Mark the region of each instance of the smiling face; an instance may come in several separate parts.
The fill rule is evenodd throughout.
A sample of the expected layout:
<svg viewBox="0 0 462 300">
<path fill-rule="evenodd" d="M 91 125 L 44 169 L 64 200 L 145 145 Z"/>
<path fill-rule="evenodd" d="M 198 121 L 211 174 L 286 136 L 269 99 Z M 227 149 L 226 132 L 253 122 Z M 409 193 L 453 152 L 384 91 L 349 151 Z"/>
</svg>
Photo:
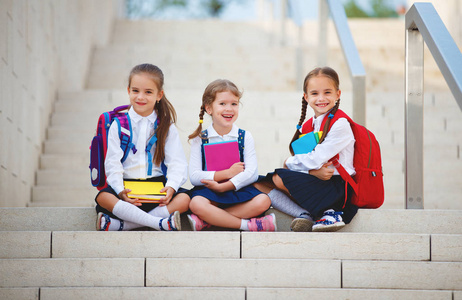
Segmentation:
<svg viewBox="0 0 462 300">
<path fill-rule="evenodd" d="M 310 106 L 314 111 L 316 117 L 326 113 L 335 106 L 337 100 L 340 98 L 341 92 L 335 85 L 333 80 L 323 75 L 319 75 L 313 77 L 309 79 L 306 89 L 306 93 L 304 93 L 304 97 Z"/>
<path fill-rule="evenodd" d="M 158 89 L 157 85 L 155 81 L 152 76 L 147 73 L 141 73 L 132 75 L 129 87 L 127 88 L 129 96 L 130 102 L 136 113 L 144 117 L 148 116 L 153 112 L 156 102 L 160 100 L 163 95 L 163 91 Z"/>
<path fill-rule="evenodd" d="M 239 97 L 228 91 L 216 93 L 215 99 L 211 105 L 206 105 L 205 109 L 208 114 L 211 115 L 214 129 L 216 130 L 218 134 L 223 135 L 228 133 L 231 131 L 233 123 L 237 120 L 239 111 Z"/>
</svg>

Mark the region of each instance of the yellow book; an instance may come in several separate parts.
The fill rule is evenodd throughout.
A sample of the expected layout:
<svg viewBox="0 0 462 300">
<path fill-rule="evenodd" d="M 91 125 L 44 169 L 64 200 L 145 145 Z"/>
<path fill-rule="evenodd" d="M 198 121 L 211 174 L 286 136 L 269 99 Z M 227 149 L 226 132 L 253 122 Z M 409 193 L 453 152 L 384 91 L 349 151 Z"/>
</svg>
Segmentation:
<svg viewBox="0 0 462 300">
<path fill-rule="evenodd" d="M 132 191 L 126 195 L 130 198 L 139 199 L 138 203 L 156 203 L 160 201 L 161 197 L 165 196 L 166 194 L 165 192 L 161 193 L 160 190 L 164 188 L 163 182 L 143 181 L 136 181 L 124 180 L 124 187 Z"/>
</svg>

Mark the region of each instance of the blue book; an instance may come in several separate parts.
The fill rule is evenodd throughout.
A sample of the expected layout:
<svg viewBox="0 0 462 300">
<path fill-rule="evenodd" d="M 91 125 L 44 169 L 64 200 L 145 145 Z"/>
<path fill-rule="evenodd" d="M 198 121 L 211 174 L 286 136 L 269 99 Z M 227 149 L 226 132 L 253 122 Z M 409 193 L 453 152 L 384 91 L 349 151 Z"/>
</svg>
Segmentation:
<svg viewBox="0 0 462 300">
<path fill-rule="evenodd" d="M 291 144 L 294 154 L 305 154 L 310 152 L 315 148 L 319 141 L 318 132 L 310 132 L 306 134 L 305 134 Z"/>
</svg>

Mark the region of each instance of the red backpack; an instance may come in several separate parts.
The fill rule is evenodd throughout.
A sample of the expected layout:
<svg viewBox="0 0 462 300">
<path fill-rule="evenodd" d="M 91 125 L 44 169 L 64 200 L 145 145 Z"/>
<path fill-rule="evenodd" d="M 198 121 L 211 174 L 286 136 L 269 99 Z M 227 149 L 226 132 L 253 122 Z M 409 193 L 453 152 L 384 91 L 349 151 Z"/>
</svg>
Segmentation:
<svg viewBox="0 0 462 300">
<path fill-rule="evenodd" d="M 331 159 L 331 160 L 342 178 L 351 185 L 354 191 L 351 200 L 352 204 L 364 208 L 378 208 L 384 203 L 384 192 L 382 166 L 380 147 L 378 142 L 373 133 L 363 126 L 356 123 L 345 113 L 341 110 L 337 110 L 330 123 L 328 131 L 338 118 L 346 118 L 349 122 L 356 141 L 354 148 L 354 159 L 353 164 L 357 173 L 353 177 L 349 175 L 342 165 L 338 161 L 338 155 Z M 303 124 L 302 132 L 306 133 L 314 131 L 312 118 Z M 328 117 L 325 117 L 320 128 L 322 129 Z"/>
</svg>

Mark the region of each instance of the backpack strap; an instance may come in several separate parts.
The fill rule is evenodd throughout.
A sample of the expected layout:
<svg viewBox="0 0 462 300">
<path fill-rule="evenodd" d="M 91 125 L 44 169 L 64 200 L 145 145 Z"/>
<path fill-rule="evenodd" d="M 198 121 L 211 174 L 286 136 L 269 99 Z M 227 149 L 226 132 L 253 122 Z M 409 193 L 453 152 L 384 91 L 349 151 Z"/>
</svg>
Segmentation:
<svg viewBox="0 0 462 300">
<path fill-rule="evenodd" d="M 209 143 L 208 136 L 208 132 L 206 129 L 202 131 L 200 135 L 202 142 L 201 152 L 202 156 L 202 170 L 205 170 L 205 164 L 206 166 L 204 150 L 203 145 Z"/>
<path fill-rule="evenodd" d="M 245 130 L 239 128 L 238 133 L 238 144 L 239 148 L 240 160 L 242 162 L 244 162 L 245 135 Z M 205 155 L 203 149 L 203 145 L 209 143 L 208 136 L 208 132 L 207 130 L 203 130 L 200 135 L 202 139 L 202 170 L 205 170 Z"/>
<path fill-rule="evenodd" d="M 125 161 L 131 149 L 134 153 L 138 152 L 135 146 L 132 142 L 132 128 L 130 120 L 128 113 L 125 113 L 123 114 L 116 115 L 115 119 L 118 125 L 119 139 L 120 137 L 121 145 L 120 144 L 122 151 L 123 149 L 124 154 L 121 160 L 121 163 Z"/>
<path fill-rule="evenodd" d="M 157 137 L 156 133 L 159 120 L 157 118 L 154 123 L 154 133 L 151 137 L 146 145 L 146 146 L 145 150 L 148 156 L 148 176 L 152 175 L 152 166 L 153 160 L 151 152 L 151 150 L 153 146 L 157 141 Z"/>
<path fill-rule="evenodd" d="M 351 186 L 356 194 L 358 194 L 358 185 L 351 176 L 342 165 L 338 161 L 339 156 L 338 154 L 329 160 L 337 170 L 342 179 Z M 328 118 L 332 119 L 327 130 L 326 135 L 331 128 L 335 121 L 342 117 L 347 119 L 351 125 L 352 119 L 345 113 L 340 109 L 334 114 L 330 114 L 324 118 L 321 124 L 321 130 L 323 129 L 326 122 Z M 303 126 L 303 133 L 307 133 L 314 130 L 311 117 Z M 347 199 L 347 193 L 345 199 L 345 204 Z M 347 192 L 347 187 L 346 190 Z"/>
<path fill-rule="evenodd" d="M 154 145 L 157 141 L 157 128 L 159 123 L 159 119 L 155 119 L 157 120 L 154 123 L 154 133 L 149 140 L 146 146 L 145 150 L 148 156 L 148 174 L 146 175 L 151 176 L 152 174 L 152 170 L 153 158 L 151 152 L 151 150 Z M 164 162 L 163 160 L 161 164 L 161 169 L 164 176 L 166 177 L 167 173 L 167 167 Z"/>
<path fill-rule="evenodd" d="M 241 129 L 239 129 L 238 134 L 238 141 L 240 156 L 240 161 L 243 162 L 244 162 L 244 152 L 245 134 L 245 130 Z"/>
</svg>

